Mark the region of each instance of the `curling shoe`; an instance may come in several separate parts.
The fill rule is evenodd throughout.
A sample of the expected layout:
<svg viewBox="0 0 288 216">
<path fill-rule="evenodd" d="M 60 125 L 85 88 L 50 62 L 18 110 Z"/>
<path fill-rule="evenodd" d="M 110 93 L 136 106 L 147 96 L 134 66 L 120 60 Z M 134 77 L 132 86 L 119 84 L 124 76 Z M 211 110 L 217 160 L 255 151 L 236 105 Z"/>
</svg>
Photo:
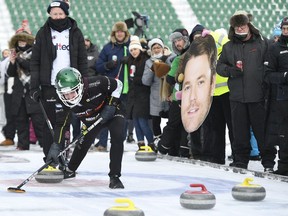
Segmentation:
<svg viewBox="0 0 288 216">
<path fill-rule="evenodd" d="M 76 172 L 75 171 L 71 171 L 68 167 L 65 167 L 64 171 L 63 169 L 64 179 L 67 179 L 76 177 Z"/>
<path fill-rule="evenodd" d="M 126 142 L 129 143 L 135 143 L 135 141 L 133 137 L 133 134 L 129 134 L 127 137 Z"/>
<path fill-rule="evenodd" d="M 110 177 L 110 179 L 109 188 L 114 189 L 124 189 L 124 186 L 118 176 L 117 175 L 115 176 Z"/>
</svg>

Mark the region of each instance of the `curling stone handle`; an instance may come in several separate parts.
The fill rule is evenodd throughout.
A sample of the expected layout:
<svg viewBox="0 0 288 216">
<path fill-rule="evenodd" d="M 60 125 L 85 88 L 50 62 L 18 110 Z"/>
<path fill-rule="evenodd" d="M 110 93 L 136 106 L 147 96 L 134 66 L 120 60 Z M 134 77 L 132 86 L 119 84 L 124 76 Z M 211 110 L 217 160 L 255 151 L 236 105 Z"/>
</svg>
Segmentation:
<svg viewBox="0 0 288 216">
<path fill-rule="evenodd" d="M 263 187 L 261 185 L 257 184 L 251 184 L 250 181 L 251 183 L 254 179 L 250 177 L 246 178 L 245 178 L 242 184 L 241 185 L 241 186 L 248 187 Z"/>
<path fill-rule="evenodd" d="M 144 151 L 150 152 L 154 152 L 151 148 L 150 146 L 144 145 L 146 146 L 141 146 L 140 149 Z"/>
<path fill-rule="evenodd" d="M 250 185 L 250 182 L 254 181 L 253 180 L 253 178 L 248 178 L 250 177 L 246 178 L 245 178 L 243 182 L 244 185 Z"/>
<path fill-rule="evenodd" d="M 190 187 L 201 187 L 202 192 L 203 191 L 207 191 L 206 187 L 202 184 L 190 184 Z"/>
<path fill-rule="evenodd" d="M 123 209 L 128 210 L 133 210 L 137 209 L 135 207 L 135 205 L 131 199 L 125 198 L 116 198 L 115 201 L 117 203 L 124 203 L 129 205 L 127 206 L 119 206 L 117 207 Z"/>
</svg>

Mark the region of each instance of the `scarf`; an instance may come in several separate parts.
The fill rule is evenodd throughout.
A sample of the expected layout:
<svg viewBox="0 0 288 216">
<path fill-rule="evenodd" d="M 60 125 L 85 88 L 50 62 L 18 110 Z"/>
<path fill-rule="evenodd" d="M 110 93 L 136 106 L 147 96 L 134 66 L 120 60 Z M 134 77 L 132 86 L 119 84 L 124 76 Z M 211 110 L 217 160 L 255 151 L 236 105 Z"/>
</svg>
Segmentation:
<svg viewBox="0 0 288 216">
<path fill-rule="evenodd" d="M 55 20 L 50 17 L 48 19 L 48 25 L 53 29 L 59 32 L 61 32 L 72 27 L 72 23 L 70 19 L 67 17 L 63 19 L 59 19 Z"/>
</svg>

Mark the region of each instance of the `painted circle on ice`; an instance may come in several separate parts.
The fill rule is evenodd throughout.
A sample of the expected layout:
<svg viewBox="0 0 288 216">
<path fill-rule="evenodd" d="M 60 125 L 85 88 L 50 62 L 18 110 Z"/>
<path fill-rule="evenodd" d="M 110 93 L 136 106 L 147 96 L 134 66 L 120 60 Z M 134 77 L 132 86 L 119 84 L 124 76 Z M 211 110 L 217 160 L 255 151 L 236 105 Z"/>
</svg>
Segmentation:
<svg viewBox="0 0 288 216">
<path fill-rule="evenodd" d="M 121 178 L 126 190 L 111 190 L 108 188 L 109 182 L 109 178 L 106 173 L 98 172 L 85 172 L 79 171 L 75 178 L 62 181 L 61 183 L 53 184 L 38 183 L 35 179 L 32 180 L 25 186 L 26 190 L 30 186 L 28 196 L 46 196 L 53 197 L 57 196 L 66 197 L 93 197 L 97 196 L 106 197 L 114 197 L 120 193 L 122 197 L 139 196 L 160 196 L 179 195 L 185 190 L 189 189 L 188 185 L 192 183 L 198 183 L 205 184 L 208 190 L 215 194 L 216 193 L 231 193 L 231 188 L 235 185 L 235 181 L 228 181 L 215 179 L 204 177 L 198 177 L 170 175 L 134 173 L 125 173 Z M 18 179 L 0 180 L 0 182 L 11 186 L 12 183 L 16 185 L 24 181 L 18 177 Z M 29 174 L 25 172 L 25 174 L 21 174 L 21 176 Z M 65 188 L 65 191 L 61 191 L 61 188 Z M 58 189 L 60 193 L 55 193 Z M 139 185 L 134 183 L 139 182 Z M 88 190 L 83 188 L 90 188 Z M 9 175 L 13 174 L 13 171 Z M 17 172 L 17 173 L 19 177 L 19 172 Z"/>
</svg>

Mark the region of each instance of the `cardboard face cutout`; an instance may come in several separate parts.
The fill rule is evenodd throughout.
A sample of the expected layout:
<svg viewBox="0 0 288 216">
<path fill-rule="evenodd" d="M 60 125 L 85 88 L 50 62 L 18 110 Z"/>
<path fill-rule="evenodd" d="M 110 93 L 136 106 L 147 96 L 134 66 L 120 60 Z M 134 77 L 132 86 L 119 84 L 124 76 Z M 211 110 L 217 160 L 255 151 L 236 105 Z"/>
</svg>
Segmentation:
<svg viewBox="0 0 288 216">
<path fill-rule="evenodd" d="M 184 71 L 184 78 L 182 83 L 181 108 L 181 117 L 184 128 L 189 133 L 196 131 L 202 124 L 206 118 L 209 112 L 212 102 L 215 87 L 216 71 L 217 51 L 214 39 L 210 34 L 205 36 L 201 36 L 193 41 L 191 45 L 184 55 L 183 58 L 182 65 L 180 65 L 180 70 Z"/>
</svg>

